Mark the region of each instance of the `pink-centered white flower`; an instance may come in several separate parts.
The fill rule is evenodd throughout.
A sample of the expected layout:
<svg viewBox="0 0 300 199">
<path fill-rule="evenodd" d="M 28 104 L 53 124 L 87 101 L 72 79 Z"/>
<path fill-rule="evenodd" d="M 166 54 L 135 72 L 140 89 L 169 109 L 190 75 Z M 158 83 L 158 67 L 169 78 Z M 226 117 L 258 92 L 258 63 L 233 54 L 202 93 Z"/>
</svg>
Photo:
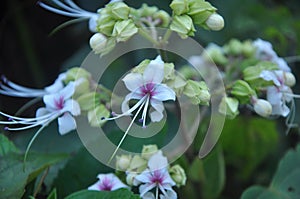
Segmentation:
<svg viewBox="0 0 300 199">
<path fill-rule="evenodd" d="M 158 151 L 157 153 L 152 156 L 151 157 L 148 162 L 148 168 L 140 174 L 135 177 L 135 182 L 134 182 L 136 186 L 140 185 L 139 188 L 140 195 L 143 199 L 152 198 L 150 199 L 158 198 L 159 192 L 161 193 L 160 198 L 176 199 L 178 197 L 177 196 L 176 192 L 171 188 L 176 185 L 176 184 L 171 177 L 168 171 L 167 166 L 168 168 L 168 163 L 167 158 L 163 156 L 161 151 Z M 155 195 L 150 191 L 154 190 L 155 194 Z"/>
<path fill-rule="evenodd" d="M 290 109 L 289 108 L 286 104 L 292 101 L 293 97 L 295 97 L 291 89 L 286 83 L 288 79 L 288 77 L 292 77 L 294 76 L 290 73 L 279 70 L 275 71 L 270 71 L 264 70 L 260 75 L 260 77 L 267 81 L 272 81 L 274 84 L 274 86 L 269 86 L 267 89 L 267 100 L 271 103 L 272 107 L 272 115 L 280 115 L 284 117 L 285 117 L 290 113 Z"/>
<path fill-rule="evenodd" d="M 128 186 L 123 183 L 118 177 L 111 173 L 109 174 L 99 174 L 97 177 L 99 180 L 94 184 L 89 187 L 88 186 L 88 190 L 106 191 L 113 191 L 122 188 L 128 188 Z"/>
<path fill-rule="evenodd" d="M 0 88 L 0 94 L 16 97 L 30 98 L 33 97 L 42 97 L 45 95 L 58 92 L 59 90 L 63 89 L 64 86 L 63 81 L 66 77 L 66 73 L 61 73 L 52 85 L 48 86 L 43 89 L 35 89 L 22 86 L 15 83 L 9 80 L 4 76 L 1 77 Z"/>
<path fill-rule="evenodd" d="M 38 3 L 40 6 L 47 10 L 64 16 L 76 18 L 73 22 L 76 22 L 80 20 L 89 20 L 89 30 L 92 32 L 97 32 L 96 28 L 97 26 L 97 21 L 99 17 L 99 15 L 100 14 L 87 11 L 81 8 L 71 0 L 66 0 L 63 2 L 59 0 L 51 0 L 51 2 L 57 7 L 53 7 L 40 1 Z M 110 3 L 121 1 L 122 0 L 111 0 Z"/>
<path fill-rule="evenodd" d="M 139 121 L 143 123 L 143 127 L 147 126 L 146 125 L 146 118 L 148 110 L 149 105 L 153 108 L 150 111 L 150 117 L 152 122 L 158 122 L 162 120 L 164 108 L 163 101 L 171 100 L 175 101 L 176 97 L 175 93 L 172 89 L 162 82 L 164 78 L 164 62 L 162 61 L 159 55 L 154 61 L 153 59 L 145 69 L 143 74 L 137 73 L 130 73 L 123 78 L 123 81 L 126 87 L 130 92 L 125 98 L 122 104 L 122 114 L 115 114 L 115 117 L 110 119 L 115 119 L 119 118 L 123 116 L 127 116 L 132 115 L 132 113 L 140 107 L 143 107 L 142 116 Z M 129 100 L 139 100 L 133 107 L 129 107 Z"/>
<path fill-rule="evenodd" d="M 270 61 L 278 65 L 279 69 L 284 71 L 287 72 L 291 72 L 291 69 L 283 58 L 279 57 L 278 56 L 275 51 L 274 51 L 271 43 L 263 40 L 262 39 L 258 39 L 253 42 L 253 46 L 256 47 L 256 58 L 260 60 L 269 61 Z"/>
<path fill-rule="evenodd" d="M 80 115 L 80 106 L 76 101 L 71 98 L 75 91 L 75 82 L 71 82 L 65 87 L 56 93 L 43 96 L 43 100 L 46 106 L 37 110 L 35 118 L 24 118 L 13 116 L 0 112 L 0 114 L 9 118 L 9 121 L 0 121 L 0 124 L 15 125 L 25 125 L 21 127 L 6 127 L 6 130 L 14 131 L 21 130 L 29 129 L 38 126 L 42 126 L 39 131 L 53 121 L 58 118 L 59 132 L 62 135 L 67 133 L 76 128 L 76 124 L 75 119 L 72 117 Z"/>
</svg>

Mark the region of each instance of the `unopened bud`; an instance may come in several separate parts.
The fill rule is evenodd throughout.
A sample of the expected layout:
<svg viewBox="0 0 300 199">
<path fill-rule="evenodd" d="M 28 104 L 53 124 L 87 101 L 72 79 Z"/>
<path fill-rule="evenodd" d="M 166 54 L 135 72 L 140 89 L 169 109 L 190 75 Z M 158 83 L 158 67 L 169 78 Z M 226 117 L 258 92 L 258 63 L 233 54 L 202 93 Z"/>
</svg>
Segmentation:
<svg viewBox="0 0 300 199">
<path fill-rule="evenodd" d="M 117 156 L 116 159 L 116 168 L 120 170 L 125 171 L 129 168 L 131 160 L 132 159 L 130 155 L 120 155 L 122 156 Z"/>
<path fill-rule="evenodd" d="M 218 14 L 214 13 L 215 14 L 210 15 L 206 21 L 205 24 L 206 22 L 206 24 L 211 30 L 218 31 L 222 29 L 223 29 L 224 25 L 224 20 L 222 16 Z"/>
<path fill-rule="evenodd" d="M 176 165 L 172 166 L 169 170 L 170 175 L 172 179 L 173 179 L 176 184 L 177 187 L 179 187 L 186 184 L 186 179 L 187 179 L 184 169 L 179 165 Z"/>
<path fill-rule="evenodd" d="M 272 106 L 268 101 L 261 99 L 255 99 L 253 103 L 254 107 L 254 111 L 259 115 L 263 117 L 267 117 L 271 115 L 272 113 Z"/>
<path fill-rule="evenodd" d="M 100 33 L 97 33 L 95 34 L 91 37 L 89 42 L 90 46 L 95 53 L 98 54 L 102 52 L 106 45 L 107 39 L 105 35 L 104 37 L 104 35 Z"/>
<path fill-rule="evenodd" d="M 157 145 L 144 145 L 143 147 L 141 156 L 147 160 L 149 160 L 149 158 L 157 152 L 158 152 L 158 148 Z"/>
<path fill-rule="evenodd" d="M 284 81 L 285 85 L 286 85 L 290 87 L 294 86 L 296 84 L 296 80 L 294 75 L 293 74 L 289 72 L 285 72 L 284 74 L 285 82 Z"/>
<path fill-rule="evenodd" d="M 126 183 L 130 186 L 138 186 L 138 184 L 136 180 L 135 179 L 136 175 L 137 177 L 137 173 L 135 172 L 129 172 L 126 176 Z"/>
</svg>

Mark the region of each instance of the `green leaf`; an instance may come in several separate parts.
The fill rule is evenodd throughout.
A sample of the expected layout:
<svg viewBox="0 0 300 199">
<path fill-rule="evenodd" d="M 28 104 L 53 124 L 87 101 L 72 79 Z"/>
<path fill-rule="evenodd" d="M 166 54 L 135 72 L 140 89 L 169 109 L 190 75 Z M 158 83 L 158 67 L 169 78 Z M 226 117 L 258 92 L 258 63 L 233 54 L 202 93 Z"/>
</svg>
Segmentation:
<svg viewBox="0 0 300 199">
<path fill-rule="evenodd" d="M 25 186 L 34 179 L 44 170 L 48 167 L 68 157 L 64 154 L 47 154 L 29 153 L 26 164 L 25 169 L 23 162 L 24 155 L 12 153 L 6 156 L 1 157 L 0 162 L 0 191 L 1 199 L 21 198 L 25 190 Z"/>
<path fill-rule="evenodd" d="M 118 189 L 118 190 L 107 192 L 109 191 L 95 191 L 85 190 L 73 193 L 64 199 L 120 199 L 140 199 L 139 195 L 134 194 L 130 191 L 126 189 Z"/>
<path fill-rule="evenodd" d="M 47 199 L 57 199 L 57 192 L 55 188 L 54 188 L 50 194 L 48 195 Z"/>
<path fill-rule="evenodd" d="M 300 146 L 299 144 L 295 150 L 291 150 L 287 152 L 287 153 L 280 162 L 277 170 L 269 187 L 267 188 L 262 187 L 258 186 L 253 186 L 247 189 L 242 195 L 242 199 L 296 199 L 300 198 L 300 186 L 299 188 L 300 180 Z"/>
<path fill-rule="evenodd" d="M 252 173 L 257 166 L 270 154 L 274 151 L 278 142 L 278 138 L 279 136 L 276 127 L 276 123 L 272 121 L 263 118 L 247 117 L 240 116 L 233 120 L 227 120 L 224 126 L 221 136 L 220 140 L 222 144 L 224 150 L 226 163 L 232 166 L 238 170 L 237 174 L 239 178 L 245 179 L 249 178 Z"/>
<path fill-rule="evenodd" d="M 111 169 L 103 165 L 90 154 L 85 148 L 81 148 L 67 163 L 64 168 L 59 171 L 58 176 L 54 180 L 52 187 L 57 187 L 57 194 L 58 198 L 63 198 L 72 193 L 79 190 L 85 189 L 97 181 L 97 174 L 102 173 L 110 172 Z"/>
<path fill-rule="evenodd" d="M 16 147 L 13 142 L 10 141 L 7 137 L 2 134 L 0 134 L 0 156 L 2 156 L 7 155 L 7 154 L 12 152 L 14 153 L 18 153 L 19 151 Z"/>
</svg>

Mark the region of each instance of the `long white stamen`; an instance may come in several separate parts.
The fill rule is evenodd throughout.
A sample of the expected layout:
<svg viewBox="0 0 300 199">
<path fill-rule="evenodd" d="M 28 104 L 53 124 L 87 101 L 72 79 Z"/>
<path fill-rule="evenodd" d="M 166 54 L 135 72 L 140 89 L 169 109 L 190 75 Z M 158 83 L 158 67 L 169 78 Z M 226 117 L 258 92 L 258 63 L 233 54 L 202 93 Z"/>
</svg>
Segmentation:
<svg viewBox="0 0 300 199">
<path fill-rule="evenodd" d="M 294 98 L 300 98 L 300 95 L 296 94 L 286 93 L 288 92 L 282 92 L 283 94 Z"/>
<path fill-rule="evenodd" d="M 288 134 L 291 128 L 294 128 L 298 126 L 297 124 L 293 123 L 296 115 L 294 114 L 296 114 L 295 107 L 295 103 L 294 98 L 291 103 L 290 111 L 291 109 L 290 113 L 286 119 L 285 123 L 288 128 L 287 129 L 285 133 Z"/>
<path fill-rule="evenodd" d="M 156 199 L 158 199 L 158 196 L 159 192 L 158 194 L 159 189 L 158 191 L 158 186 L 156 186 L 156 197 L 155 195 Z"/>
<path fill-rule="evenodd" d="M 9 86 L 15 90 L 19 91 L 30 92 L 44 92 L 44 90 L 40 89 L 34 89 L 22 86 L 15 83 L 11 81 L 10 81 L 4 77 L 2 77 L 3 81 L 3 83 L 7 84 Z M 5 85 L 1 85 L 1 87 L 3 86 Z"/>
<path fill-rule="evenodd" d="M 4 113 L 0 111 L 0 114 L 6 117 L 14 120 L 25 121 L 30 122 L 38 120 L 42 120 L 43 119 L 51 117 L 49 116 L 56 114 L 54 113 L 53 112 L 42 116 L 37 118 L 23 118 L 14 116 Z M 0 122 L 4 122 L 5 121 L 0 121 Z"/>
<path fill-rule="evenodd" d="M 120 118 L 124 116 L 130 116 L 132 113 L 134 111 L 142 104 L 144 103 L 146 98 L 148 97 L 146 96 L 145 96 L 139 100 L 138 103 L 137 103 L 131 108 L 125 112 L 121 114 L 116 114 L 116 116 L 111 118 L 103 118 L 106 120 L 114 120 Z"/>
<path fill-rule="evenodd" d="M 143 127 L 144 129 L 146 127 L 145 122 L 146 124 L 146 119 L 148 107 L 149 105 L 150 97 L 148 93 L 146 101 L 142 115 Z"/>
<path fill-rule="evenodd" d="M 87 12 L 88 11 L 84 10 L 77 5 L 71 0 L 65 0 L 65 2 L 73 8 L 83 12 Z"/>
<path fill-rule="evenodd" d="M 116 154 L 121 145 L 126 137 L 131 127 L 139 114 L 145 103 L 145 101 L 144 99 L 143 102 L 133 118 L 125 132 L 117 147 L 110 158 L 108 162 L 109 165 L 110 163 Z M 143 99 L 146 97 L 148 96 L 146 96 L 141 99 Z M 143 100 L 141 100 L 139 100 L 141 101 Z"/>
</svg>

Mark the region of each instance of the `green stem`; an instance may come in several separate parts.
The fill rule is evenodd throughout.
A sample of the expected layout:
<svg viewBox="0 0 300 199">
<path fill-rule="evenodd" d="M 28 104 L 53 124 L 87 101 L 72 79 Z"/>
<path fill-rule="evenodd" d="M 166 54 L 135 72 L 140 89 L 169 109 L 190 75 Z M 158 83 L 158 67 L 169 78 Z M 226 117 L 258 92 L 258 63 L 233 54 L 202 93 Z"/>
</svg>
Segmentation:
<svg viewBox="0 0 300 199">
<path fill-rule="evenodd" d="M 139 34 L 148 40 L 156 46 L 159 46 L 160 44 L 160 43 L 151 37 L 148 32 L 147 33 L 144 29 L 140 28 L 139 29 Z"/>
</svg>

